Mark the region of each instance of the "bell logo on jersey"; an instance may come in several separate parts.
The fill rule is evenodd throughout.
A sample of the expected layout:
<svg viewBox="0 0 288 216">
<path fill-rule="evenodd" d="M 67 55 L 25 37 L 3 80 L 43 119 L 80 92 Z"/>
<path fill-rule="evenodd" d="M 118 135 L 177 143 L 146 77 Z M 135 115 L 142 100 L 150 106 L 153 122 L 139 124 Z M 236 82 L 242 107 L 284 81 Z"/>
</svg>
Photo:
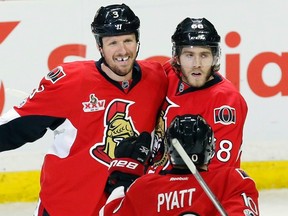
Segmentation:
<svg viewBox="0 0 288 216">
<path fill-rule="evenodd" d="M 90 94 L 89 98 L 89 102 L 82 102 L 83 106 L 83 111 L 86 112 L 93 112 L 103 110 L 105 109 L 105 100 L 100 100 L 94 95 L 96 94 Z"/>
<path fill-rule="evenodd" d="M 215 124 L 220 123 L 224 125 L 236 124 L 236 112 L 235 108 L 233 108 L 227 105 L 225 105 L 214 109 L 214 122 Z"/>
<path fill-rule="evenodd" d="M 62 67 L 60 66 L 59 66 L 55 68 L 48 73 L 45 78 L 46 80 L 50 80 L 53 84 L 55 83 L 66 75 Z"/>
</svg>

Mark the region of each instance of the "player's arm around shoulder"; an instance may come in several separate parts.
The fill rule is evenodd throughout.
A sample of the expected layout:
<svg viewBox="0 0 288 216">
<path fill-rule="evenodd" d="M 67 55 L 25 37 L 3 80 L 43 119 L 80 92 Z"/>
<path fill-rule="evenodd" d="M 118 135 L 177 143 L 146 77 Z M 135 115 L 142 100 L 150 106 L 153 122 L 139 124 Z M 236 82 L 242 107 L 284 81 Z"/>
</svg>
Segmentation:
<svg viewBox="0 0 288 216">
<path fill-rule="evenodd" d="M 237 168 L 231 168 L 230 173 L 229 171 L 228 176 L 229 180 L 224 191 L 222 203 L 225 210 L 227 211 L 228 215 L 239 216 L 247 216 L 245 215 L 254 216 L 258 216 L 260 215 L 258 202 L 259 194 L 255 183 L 251 177 L 249 177 L 247 173 L 241 169 Z"/>
<path fill-rule="evenodd" d="M 140 190 L 135 193 L 126 193 L 124 192 L 130 190 L 131 186 L 135 182 L 145 174 L 145 170 L 147 165 L 150 154 L 151 134 L 145 131 L 138 136 L 133 136 L 122 140 L 116 147 L 114 153 L 115 153 L 115 157 L 110 163 L 108 171 L 109 176 L 106 183 L 105 192 L 110 195 L 106 203 L 102 208 L 99 214 L 102 215 L 136 215 L 135 212 L 136 212 L 134 207 L 137 206 L 138 195 Z M 137 189 L 137 186 L 133 187 Z M 141 203 L 142 205 L 142 198 Z"/>
<path fill-rule="evenodd" d="M 147 89 L 148 92 L 149 90 L 151 94 L 151 98 L 156 97 L 158 102 L 160 101 L 160 102 L 164 101 L 167 92 L 168 86 L 168 80 L 165 72 L 163 67 L 160 63 L 155 61 L 151 61 L 141 60 L 142 61 L 137 61 L 141 69 L 142 73 L 142 77 L 141 79 L 144 84 Z"/>
<path fill-rule="evenodd" d="M 167 75 L 163 67 L 160 63 L 156 62 L 158 63 L 154 63 L 156 64 L 156 69 L 158 73 L 158 77 L 157 77 L 159 88 L 162 92 L 164 97 L 165 97 L 167 92 L 168 86 L 168 80 Z"/>
<path fill-rule="evenodd" d="M 161 82 L 159 81 L 166 83 L 167 81 L 167 76 L 165 71 L 163 67 L 159 62 L 155 61 L 138 60 L 137 62 L 140 66 L 143 73 L 144 71 L 144 75 L 148 74 L 147 75 L 154 80 L 156 80 L 157 82 Z"/>
</svg>

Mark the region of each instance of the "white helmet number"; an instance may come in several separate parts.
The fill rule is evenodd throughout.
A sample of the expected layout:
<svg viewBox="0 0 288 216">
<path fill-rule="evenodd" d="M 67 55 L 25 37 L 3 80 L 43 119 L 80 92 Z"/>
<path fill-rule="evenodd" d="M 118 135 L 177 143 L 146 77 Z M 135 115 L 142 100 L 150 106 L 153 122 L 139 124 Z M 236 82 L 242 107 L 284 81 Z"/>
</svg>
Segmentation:
<svg viewBox="0 0 288 216">
<path fill-rule="evenodd" d="M 192 24 L 191 27 L 193 29 L 203 29 L 204 28 L 203 24 Z"/>
<path fill-rule="evenodd" d="M 113 11 L 112 14 L 113 14 L 113 18 L 118 18 L 119 16 L 119 15 L 118 11 Z"/>
</svg>

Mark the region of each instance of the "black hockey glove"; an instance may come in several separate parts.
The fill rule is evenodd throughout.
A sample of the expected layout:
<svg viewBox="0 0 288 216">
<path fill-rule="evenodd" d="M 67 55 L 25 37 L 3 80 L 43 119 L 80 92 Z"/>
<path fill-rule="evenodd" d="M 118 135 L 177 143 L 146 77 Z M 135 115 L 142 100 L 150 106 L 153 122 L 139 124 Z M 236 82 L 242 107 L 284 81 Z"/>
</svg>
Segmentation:
<svg viewBox="0 0 288 216">
<path fill-rule="evenodd" d="M 110 162 L 110 166 L 108 171 L 109 175 L 105 190 L 110 194 L 115 188 L 120 186 L 124 186 L 125 190 L 139 177 L 143 175 L 145 171 L 145 166 L 147 163 L 150 153 L 151 135 L 147 132 L 143 132 L 137 137 L 133 136 L 123 140 L 119 144 L 115 149 L 115 158 Z"/>
</svg>

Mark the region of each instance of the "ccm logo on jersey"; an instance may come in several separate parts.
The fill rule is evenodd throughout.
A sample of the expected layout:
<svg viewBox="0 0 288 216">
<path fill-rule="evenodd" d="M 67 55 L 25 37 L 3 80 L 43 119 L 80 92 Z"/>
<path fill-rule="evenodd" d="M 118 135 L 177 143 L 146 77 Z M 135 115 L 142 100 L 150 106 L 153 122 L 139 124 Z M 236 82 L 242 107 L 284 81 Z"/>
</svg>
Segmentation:
<svg viewBox="0 0 288 216">
<path fill-rule="evenodd" d="M 226 125 L 235 124 L 236 122 L 236 112 L 235 108 L 233 108 L 227 105 L 225 105 L 214 109 L 214 122 L 216 123 L 220 123 Z"/>
<path fill-rule="evenodd" d="M 119 171 L 121 172 L 135 175 L 140 176 L 144 174 L 144 165 L 141 164 L 137 162 L 135 162 L 130 158 L 125 158 L 121 159 L 113 159 L 110 163 L 109 172 L 111 173 L 114 171 Z"/>
<path fill-rule="evenodd" d="M 59 66 L 55 68 L 47 74 L 45 78 L 46 80 L 50 80 L 53 84 L 55 83 L 66 75 L 62 67 L 60 66 Z"/>
<path fill-rule="evenodd" d="M 131 169 L 135 170 L 138 166 L 140 164 L 132 161 L 122 160 L 113 159 L 115 160 L 111 161 L 110 166 L 111 167 L 119 167 Z"/>
</svg>

